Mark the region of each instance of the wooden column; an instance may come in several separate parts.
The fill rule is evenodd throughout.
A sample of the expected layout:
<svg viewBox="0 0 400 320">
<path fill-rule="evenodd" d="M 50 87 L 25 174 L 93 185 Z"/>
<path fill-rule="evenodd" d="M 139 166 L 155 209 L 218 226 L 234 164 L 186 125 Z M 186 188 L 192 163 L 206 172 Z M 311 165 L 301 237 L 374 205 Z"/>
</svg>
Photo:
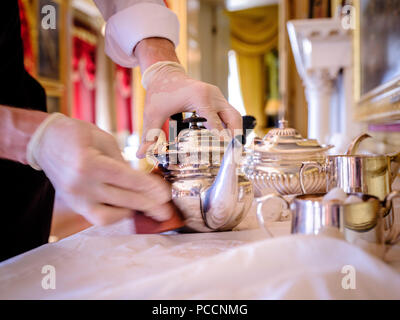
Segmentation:
<svg viewBox="0 0 400 320">
<path fill-rule="evenodd" d="M 180 25 L 180 31 L 179 38 L 180 42 L 176 49 L 177 56 L 181 64 L 187 69 L 187 53 L 188 49 L 187 40 L 187 0 L 168 0 L 167 2 L 169 7 L 178 17 Z"/>
</svg>

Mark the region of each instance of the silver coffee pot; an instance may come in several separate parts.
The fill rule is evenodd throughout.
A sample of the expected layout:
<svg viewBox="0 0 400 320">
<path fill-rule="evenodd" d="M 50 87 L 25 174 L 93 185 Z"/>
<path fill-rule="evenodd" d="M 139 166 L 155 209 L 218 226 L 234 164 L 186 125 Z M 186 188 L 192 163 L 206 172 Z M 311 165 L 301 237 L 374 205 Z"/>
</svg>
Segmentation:
<svg viewBox="0 0 400 320">
<path fill-rule="evenodd" d="M 171 183 L 173 203 L 181 210 L 184 217 L 186 230 L 199 232 L 222 231 L 231 230 L 240 223 L 250 209 L 254 197 L 251 183 L 241 171 L 241 163 L 243 148 L 242 142 L 235 138 L 222 140 L 218 133 L 206 129 L 202 123 L 208 120 L 194 114 L 183 122 L 189 123 L 189 128 L 181 131 L 173 143 L 162 143 L 148 153 L 149 157 L 156 160 L 159 168 L 163 174 L 164 178 Z"/>
</svg>

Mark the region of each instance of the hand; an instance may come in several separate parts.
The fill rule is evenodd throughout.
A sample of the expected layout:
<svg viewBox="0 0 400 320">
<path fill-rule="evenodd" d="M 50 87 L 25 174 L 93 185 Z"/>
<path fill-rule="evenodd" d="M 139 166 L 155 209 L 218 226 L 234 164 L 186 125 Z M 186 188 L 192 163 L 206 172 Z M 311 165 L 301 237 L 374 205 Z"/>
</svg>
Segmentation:
<svg viewBox="0 0 400 320">
<path fill-rule="evenodd" d="M 191 112 L 196 111 L 198 115 L 207 118 L 205 125 L 208 129 L 214 129 L 223 130 L 226 126 L 233 136 L 235 129 L 242 130 L 242 119 L 239 112 L 228 103 L 219 89 L 215 86 L 190 78 L 185 72 L 182 66 L 178 64 L 173 45 L 167 39 L 145 39 L 138 44 L 135 50 L 135 54 L 139 60 L 141 69 L 146 70 L 143 74 L 143 83 L 146 89 L 146 97 L 143 120 L 143 128 L 142 143 L 137 153 L 138 158 L 143 158 L 148 147 L 154 143 L 154 136 L 148 132 L 152 129 L 156 129 L 160 130 L 168 117 L 174 114 L 182 112 Z"/>
<path fill-rule="evenodd" d="M 232 135 L 234 130 L 242 128 L 242 120 L 239 112 L 234 109 L 225 99 L 220 90 L 215 86 L 192 79 L 185 74 L 184 69 L 169 63 L 162 64 L 153 72 L 152 72 L 149 79 L 145 78 L 147 89 L 143 120 L 143 130 L 142 143 L 137 153 L 139 158 L 144 156 L 147 149 L 154 141 L 154 135 L 148 133 L 152 129 L 161 129 L 164 123 L 168 117 L 176 113 L 196 111 L 199 116 L 205 117 L 207 121 L 204 125 L 209 129 L 214 129 L 223 130 L 225 125 L 229 129 Z"/>
<path fill-rule="evenodd" d="M 184 226 L 184 216 L 176 206 L 172 204 L 174 208 L 175 213 L 169 220 L 163 221 L 157 221 L 139 213 L 134 215 L 135 234 L 147 234 L 160 233 L 180 228 Z M 156 166 L 151 172 L 157 175 L 162 176 L 161 172 Z"/>
<path fill-rule="evenodd" d="M 112 223 L 120 219 L 132 215 L 132 210 L 142 211 L 148 216 L 159 221 L 169 220 L 174 215 L 174 208 L 169 202 L 171 198 L 171 191 L 169 185 L 160 177 L 134 170 L 125 162 L 114 138 L 109 134 L 89 123 L 61 116 L 55 119 L 45 128 L 32 152 L 34 160 L 44 171 L 53 184 L 57 193 L 71 209 L 81 214 L 92 223 L 102 225 Z"/>
</svg>

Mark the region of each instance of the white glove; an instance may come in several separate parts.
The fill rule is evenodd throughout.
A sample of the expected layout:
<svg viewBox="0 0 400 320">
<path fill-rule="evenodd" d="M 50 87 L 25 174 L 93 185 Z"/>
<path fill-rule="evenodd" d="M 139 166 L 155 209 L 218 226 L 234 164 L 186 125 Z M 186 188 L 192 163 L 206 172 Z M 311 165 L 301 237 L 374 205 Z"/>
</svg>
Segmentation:
<svg viewBox="0 0 400 320">
<path fill-rule="evenodd" d="M 154 136 L 148 132 L 152 129 L 161 129 L 168 117 L 174 114 L 182 112 L 191 112 L 196 111 L 198 115 L 207 118 L 205 125 L 208 129 L 214 129 L 223 130 L 225 125 L 230 130 L 232 135 L 240 134 L 242 127 L 242 119 L 239 112 L 228 103 L 219 89 L 215 86 L 192 79 L 186 74 L 183 67 L 176 62 L 162 61 L 152 65 L 143 73 L 142 82 L 146 90 L 146 98 L 144 111 L 142 143 L 137 153 L 138 157 L 143 158 L 147 149 L 154 141 Z M 238 129 L 238 133 L 233 131 Z"/>
<path fill-rule="evenodd" d="M 30 165 L 37 170 L 42 169 L 55 187 L 57 193 L 71 209 L 87 218 L 91 223 L 104 225 L 132 215 L 132 210 L 139 210 L 156 220 L 163 221 L 169 219 L 175 211 L 169 202 L 171 198 L 171 190 L 169 185 L 160 177 L 134 170 L 124 160 L 113 136 L 101 130 L 94 125 L 86 122 L 69 118 L 61 114 L 53 114 L 44 120 L 32 136 L 27 148 L 27 158 Z"/>
</svg>

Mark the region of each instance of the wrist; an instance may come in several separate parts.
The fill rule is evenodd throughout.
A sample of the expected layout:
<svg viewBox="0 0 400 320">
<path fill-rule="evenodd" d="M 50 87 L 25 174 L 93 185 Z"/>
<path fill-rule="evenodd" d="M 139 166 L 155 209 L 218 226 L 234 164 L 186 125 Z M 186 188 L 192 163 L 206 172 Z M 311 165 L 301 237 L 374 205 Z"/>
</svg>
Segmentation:
<svg viewBox="0 0 400 320">
<path fill-rule="evenodd" d="M 179 63 L 175 50 L 174 44 L 170 40 L 163 38 L 147 38 L 140 41 L 136 46 L 133 51 L 134 54 L 138 60 L 142 73 L 149 67 L 155 63 L 162 61 L 169 61 Z"/>
<path fill-rule="evenodd" d="M 38 160 L 41 153 L 41 141 L 43 137 L 52 124 L 56 122 L 59 119 L 63 119 L 68 118 L 60 113 L 53 113 L 45 118 L 36 129 L 34 133 L 32 134 L 26 149 L 26 158 L 27 162 L 30 166 L 36 170 L 42 170 Z"/>
<path fill-rule="evenodd" d="M 145 70 L 142 74 L 142 83 L 143 87 L 147 90 L 150 84 L 150 83 L 157 82 L 153 79 L 161 78 L 165 80 L 173 73 L 187 74 L 183 66 L 176 62 L 168 61 L 160 61 L 153 64 Z"/>
<path fill-rule="evenodd" d="M 0 106 L 0 158 L 4 158 L 25 164 L 28 164 L 26 153 L 27 147 L 32 136 L 41 123 L 48 117 L 48 114 L 44 112 L 10 107 Z"/>
</svg>

